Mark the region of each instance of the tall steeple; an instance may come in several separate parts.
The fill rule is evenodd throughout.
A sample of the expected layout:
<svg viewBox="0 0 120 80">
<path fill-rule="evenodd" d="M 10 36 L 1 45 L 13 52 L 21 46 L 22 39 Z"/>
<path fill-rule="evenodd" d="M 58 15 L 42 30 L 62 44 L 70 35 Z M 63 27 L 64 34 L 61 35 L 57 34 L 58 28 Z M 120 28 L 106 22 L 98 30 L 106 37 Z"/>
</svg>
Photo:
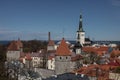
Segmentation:
<svg viewBox="0 0 120 80">
<path fill-rule="evenodd" d="M 82 21 L 82 15 L 80 13 L 79 26 L 79 27 L 77 31 L 77 43 L 80 43 L 82 46 L 85 42 L 85 31 L 83 30 Z"/>
<path fill-rule="evenodd" d="M 81 32 L 84 32 L 82 25 L 82 15 L 80 14 L 79 26 L 79 30 L 77 31 Z"/>
</svg>

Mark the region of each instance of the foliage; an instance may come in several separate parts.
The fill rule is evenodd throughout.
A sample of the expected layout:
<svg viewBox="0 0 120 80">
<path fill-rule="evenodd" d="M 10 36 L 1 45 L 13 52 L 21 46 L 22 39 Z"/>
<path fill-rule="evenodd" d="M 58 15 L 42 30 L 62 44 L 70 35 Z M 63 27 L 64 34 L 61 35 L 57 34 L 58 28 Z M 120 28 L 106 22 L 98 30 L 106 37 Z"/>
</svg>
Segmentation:
<svg viewBox="0 0 120 80">
<path fill-rule="evenodd" d="M 25 41 L 21 42 L 23 43 L 23 51 L 26 52 L 36 52 L 40 50 L 41 49 L 46 49 L 47 47 L 47 42 L 45 41 L 33 40 L 29 40 L 31 41 Z"/>
<path fill-rule="evenodd" d="M 120 67 L 117 67 L 115 70 L 116 73 L 120 73 Z"/>
<path fill-rule="evenodd" d="M 93 64 L 95 61 L 98 65 L 99 64 L 100 56 L 99 56 L 95 53 L 93 52 L 89 52 L 91 53 L 86 53 L 86 56 L 84 58 L 84 62 L 83 60 L 84 64 Z"/>
<path fill-rule="evenodd" d="M 6 71 L 4 67 L 4 63 L 6 59 L 6 46 L 0 45 L 0 80 L 7 80 L 7 75 L 6 77 L 5 71 Z"/>
</svg>

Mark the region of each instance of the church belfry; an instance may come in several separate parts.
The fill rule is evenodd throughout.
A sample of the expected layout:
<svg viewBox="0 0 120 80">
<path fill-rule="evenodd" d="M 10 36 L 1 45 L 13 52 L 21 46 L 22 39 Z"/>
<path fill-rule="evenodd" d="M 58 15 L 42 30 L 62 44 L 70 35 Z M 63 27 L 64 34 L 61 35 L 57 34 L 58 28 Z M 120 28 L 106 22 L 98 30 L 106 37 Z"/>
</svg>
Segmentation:
<svg viewBox="0 0 120 80">
<path fill-rule="evenodd" d="M 79 42 L 82 46 L 85 42 L 85 31 L 83 30 L 82 21 L 82 15 L 80 15 L 79 26 L 79 28 L 77 32 L 77 42 Z"/>
</svg>

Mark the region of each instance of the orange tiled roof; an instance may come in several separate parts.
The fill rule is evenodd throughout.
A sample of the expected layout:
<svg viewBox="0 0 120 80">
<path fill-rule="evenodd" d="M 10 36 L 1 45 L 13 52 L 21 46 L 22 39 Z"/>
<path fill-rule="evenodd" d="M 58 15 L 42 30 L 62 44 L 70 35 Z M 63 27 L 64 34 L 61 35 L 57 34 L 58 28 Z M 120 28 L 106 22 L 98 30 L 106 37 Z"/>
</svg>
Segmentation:
<svg viewBox="0 0 120 80">
<path fill-rule="evenodd" d="M 48 46 L 54 46 L 55 44 L 53 40 L 49 40 Z"/>
<path fill-rule="evenodd" d="M 85 52 L 95 52 L 96 51 L 94 47 L 84 47 L 81 49 Z"/>
<path fill-rule="evenodd" d="M 19 40 L 17 41 L 12 41 L 8 47 L 8 50 L 14 51 L 18 50 L 23 47 L 23 45 L 21 41 Z"/>
<path fill-rule="evenodd" d="M 113 50 L 111 53 L 111 54 L 120 55 L 120 50 Z"/>
<path fill-rule="evenodd" d="M 27 53 L 25 57 L 26 60 L 32 60 L 32 59 L 30 55 L 30 53 Z"/>
<path fill-rule="evenodd" d="M 17 43 L 16 41 L 12 41 L 8 47 L 8 50 L 14 50 L 12 51 L 16 50 L 19 50 L 19 46 L 18 48 Z"/>
<path fill-rule="evenodd" d="M 102 46 L 97 49 L 99 51 L 108 51 L 109 47 L 106 46 Z"/>
<path fill-rule="evenodd" d="M 54 57 L 55 56 L 50 56 L 49 55 L 48 60 L 52 60 Z"/>
<path fill-rule="evenodd" d="M 63 38 L 58 48 L 57 47 L 56 55 L 59 56 L 70 56 L 71 54 L 70 49 L 69 51 L 68 45 L 67 45 L 65 40 L 63 39 L 65 38 Z"/>
<path fill-rule="evenodd" d="M 108 65 L 108 64 L 99 65 L 93 64 L 95 65 L 90 65 L 86 67 L 87 66 L 84 66 L 81 68 L 75 71 L 76 72 L 79 74 L 84 74 L 90 76 L 97 76 L 98 73 L 98 80 L 104 80 L 108 79 L 109 75 L 109 70 L 111 69 L 115 69 L 116 67 Z M 98 71 L 100 72 L 95 72 Z M 97 69 L 99 70 L 96 70 Z M 99 71 L 100 70 L 102 71 Z"/>
<path fill-rule="evenodd" d="M 91 53 L 91 52 L 95 53 L 99 55 L 102 55 L 108 51 L 108 47 L 102 46 L 100 47 L 84 47 L 81 49 L 85 52 Z"/>
</svg>

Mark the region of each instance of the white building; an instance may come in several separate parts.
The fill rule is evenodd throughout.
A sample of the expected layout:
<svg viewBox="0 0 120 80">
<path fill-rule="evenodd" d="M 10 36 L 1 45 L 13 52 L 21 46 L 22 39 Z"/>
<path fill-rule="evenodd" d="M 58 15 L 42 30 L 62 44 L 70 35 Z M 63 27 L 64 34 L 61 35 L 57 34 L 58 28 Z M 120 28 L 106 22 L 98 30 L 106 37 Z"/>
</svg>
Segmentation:
<svg viewBox="0 0 120 80">
<path fill-rule="evenodd" d="M 41 61 L 40 53 L 31 53 L 30 55 L 32 59 L 32 67 L 40 67 L 41 63 L 40 65 Z"/>
<path fill-rule="evenodd" d="M 55 57 L 53 56 L 49 56 L 48 59 L 48 69 L 53 70 L 55 70 Z"/>
</svg>

